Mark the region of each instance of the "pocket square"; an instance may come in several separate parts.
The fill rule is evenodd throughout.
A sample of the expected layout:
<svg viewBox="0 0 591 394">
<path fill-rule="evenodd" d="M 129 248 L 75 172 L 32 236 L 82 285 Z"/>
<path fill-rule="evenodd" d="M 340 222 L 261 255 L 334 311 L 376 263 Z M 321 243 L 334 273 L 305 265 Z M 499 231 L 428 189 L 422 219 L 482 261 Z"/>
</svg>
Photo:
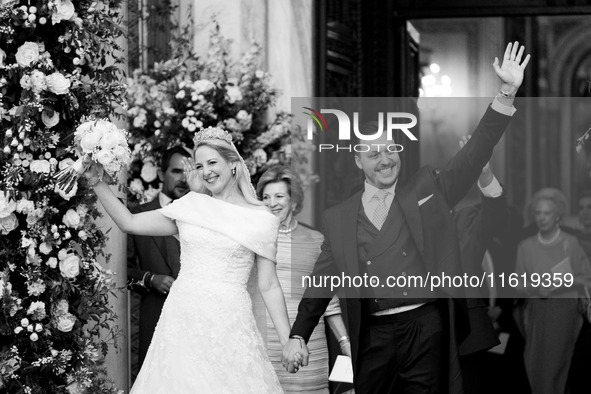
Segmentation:
<svg viewBox="0 0 591 394">
<path fill-rule="evenodd" d="M 420 206 L 427 202 L 427 201 L 433 197 L 433 194 L 430 195 L 418 201 L 418 206 Z"/>
</svg>

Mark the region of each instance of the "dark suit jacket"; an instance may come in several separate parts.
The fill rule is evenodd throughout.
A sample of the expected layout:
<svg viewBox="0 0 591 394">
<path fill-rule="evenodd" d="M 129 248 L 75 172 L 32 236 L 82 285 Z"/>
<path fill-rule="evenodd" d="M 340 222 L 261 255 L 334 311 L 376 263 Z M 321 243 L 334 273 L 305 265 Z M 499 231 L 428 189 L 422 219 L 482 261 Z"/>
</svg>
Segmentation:
<svg viewBox="0 0 591 394">
<path fill-rule="evenodd" d="M 504 194 L 496 198 L 482 197 L 482 204 L 461 209 L 454 214 L 460 240 L 460 245 L 463 266 L 466 273 L 473 276 L 482 277 L 483 271 L 481 267 L 481 263 L 492 237 L 500 233 L 508 222 L 508 209 Z M 470 334 L 460 345 L 460 355 L 466 355 L 495 346 L 499 343 L 498 338 L 487 312 L 487 303 L 482 299 L 488 297 L 487 289 L 469 288 L 467 292 L 468 299 L 466 300 L 468 309 L 470 324 Z"/>
<path fill-rule="evenodd" d="M 130 235 L 128 237 L 127 253 L 128 259 L 128 281 L 140 282 L 147 270 L 154 274 L 167 275 L 177 278 L 180 267 L 180 246 L 178 240 L 171 236 L 165 237 Z M 132 285 L 131 289 L 141 294 L 140 309 L 140 325 L 139 329 L 140 341 L 140 364 L 144 358 L 160 315 L 166 296 L 156 291 L 150 291 L 139 285 Z M 161 208 L 158 198 L 157 196 L 153 201 L 130 209 L 133 213 L 143 212 Z"/>
<path fill-rule="evenodd" d="M 397 186 L 396 195 L 416 245 L 423 259 L 426 270 L 433 274 L 462 275 L 461 258 L 456 227 L 450 211 L 477 180 L 483 167 L 491 157 L 494 147 L 501 137 L 511 118 L 494 111 L 489 107 L 467 144 L 453 157 L 445 168 L 439 172 L 428 166 L 420 169 L 407 184 Z M 325 227 L 325 239 L 312 275 L 320 277 L 345 274 L 350 276 L 360 274 L 356 237 L 357 213 L 361 205 L 361 191 L 344 202 L 326 211 L 324 215 Z M 330 291 L 319 292 L 312 287 L 308 287 L 300 304 L 297 317 L 292 329 L 291 335 L 302 335 L 307 341 L 331 298 L 317 298 L 332 295 Z M 346 287 L 342 304 L 346 304 L 346 315 L 352 347 L 353 368 L 356 369 L 362 311 L 358 289 Z M 450 323 L 456 335 L 451 340 L 465 338 L 469 329 L 463 288 L 445 288 L 447 295 L 456 300 L 457 308 L 450 308 Z M 455 365 L 450 377 L 450 392 L 462 392 L 457 352 L 451 355 L 450 364 Z M 378 262 L 377 266 L 385 267 L 396 262 Z M 430 198 L 419 207 L 418 201 Z M 451 347 L 458 347 L 452 342 Z"/>
</svg>

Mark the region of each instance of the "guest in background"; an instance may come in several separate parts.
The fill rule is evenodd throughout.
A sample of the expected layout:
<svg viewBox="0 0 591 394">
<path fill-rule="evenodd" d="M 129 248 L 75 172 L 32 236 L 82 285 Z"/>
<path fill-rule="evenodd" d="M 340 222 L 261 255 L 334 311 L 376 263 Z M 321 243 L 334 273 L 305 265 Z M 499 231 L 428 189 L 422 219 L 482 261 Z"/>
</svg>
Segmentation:
<svg viewBox="0 0 591 394">
<path fill-rule="evenodd" d="M 141 295 L 140 304 L 139 329 L 139 370 L 145 357 L 165 300 L 171 286 L 178 274 L 180 266 L 180 248 L 179 241 L 172 236 L 161 237 L 129 234 L 127 244 L 128 272 L 128 279 L 131 289 Z M 162 189 L 158 196 L 152 201 L 130 209 L 133 214 L 158 209 L 183 196 L 189 191 L 184 172 L 184 160 L 191 157 L 190 153 L 181 146 L 176 146 L 165 151 L 162 157 L 158 175 L 162 183 Z"/>
<path fill-rule="evenodd" d="M 508 209 L 502 187 L 495 177 L 488 162 L 484 167 L 477 183 L 482 193 L 482 204 L 465 207 L 453 213 L 458 232 L 463 270 L 469 275 L 481 277 L 483 273 L 482 263 L 488 246 L 493 236 L 500 233 L 505 227 L 508 221 Z M 466 288 L 468 313 L 470 325 L 470 332 L 467 338 L 460 344 L 459 353 L 465 394 L 484 394 L 490 385 L 486 369 L 486 351 L 500 343 L 488 312 L 490 295 L 488 291 L 476 288 Z M 468 141 L 465 136 L 460 143 L 460 148 Z"/>
<path fill-rule="evenodd" d="M 290 323 L 294 321 L 297 314 L 297 309 L 303 295 L 304 290 L 301 285 L 301 276 L 310 275 L 319 254 L 323 238 L 322 234 L 298 223 L 295 217 L 303 208 L 303 189 L 297 175 L 288 167 L 276 166 L 263 173 L 257 184 L 257 195 L 280 220 L 277 257 L 277 272 L 285 297 Z M 281 362 L 282 348 L 279 339 L 270 319 L 267 318 L 267 343 L 268 353 L 285 393 L 329 393 L 328 385 L 329 357 L 325 327 L 322 321 L 315 329 L 307 345 L 311 353 L 308 366 L 296 374 L 288 373 Z M 331 301 L 324 315 L 329 326 L 339 341 L 342 353 L 350 357 L 350 345 L 341 313 L 338 299 L 336 295 Z"/>
<path fill-rule="evenodd" d="M 525 295 L 529 296 L 522 308 L 522 325 L 525 341 L 524 360 L 528 377 L 533 394 L 560 394 L 567 392 L 567 379 L 576 341 L 582 326 L 583 320 L 577 305 L 578 287 L 590 278 L 591 268 L 589 260 L 576 238 L 560 230 L 559 222 L 567 209 L 566 198 L 559 190 L 552 188 L 544 188 L 534 195 L 532 207 L 538 230 L 538 234 L 522 241 L 518 247 L 516 271 L 520 279 L 518 289 Z M 542 285 L 534 286 L 531 280 L 533 274 L 552 274 L 557 272 L 572 273 L 576 286 L 551 287 Z M 521 274 L 526 274 L 527 282 L 525 286 Z"/>
<path fill-rule="evenodd" d="M 588 379 L 589 367 L 591 364 L 591 324 L 585 319 L 583 319 L 583 325 L 575 346 L 569 377 L 569 384 L 570 394 L 588 394 L 591 390 L 591 384 Z M 578 210 L 580 223 L 583 228 L 577 237 L 583 249 L 591 260 L 591 191 L 587 190 L 580 194 L 578 201 Z"/>
</svg>

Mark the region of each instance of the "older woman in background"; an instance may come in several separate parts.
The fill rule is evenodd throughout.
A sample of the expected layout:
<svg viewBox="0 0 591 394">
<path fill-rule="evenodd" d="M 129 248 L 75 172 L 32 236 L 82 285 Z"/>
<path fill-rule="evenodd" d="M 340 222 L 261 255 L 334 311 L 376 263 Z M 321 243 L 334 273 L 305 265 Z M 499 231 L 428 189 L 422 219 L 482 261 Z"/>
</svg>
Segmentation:
<svg viewBox="0 0 591 394">
<path fill-rule="evenodd" d="M 257 185 L 257 195 L 280 220 L 277 257 L 277 273 L 285 296 L 289 318 L 293 324 L 297 313 L 298 306 L 305 289 L 301 285 L 302 276 L 311 274 L 317 259 L 323 239 L 322 234 L 298 223 L 295 217 L 302 209 L 303 197 L 303 190 L 298 177 L 289 167 L 273 167 L 262 175 Z M 321 319 L 307 345 L 310 351 L 309 364 L 296 374 L 287 373 L 281 361 L 282 348 L 271 321 L 267 318 L 267 340 L 268 354 L 274 366 L 282 386 L 286 393 L 328 393 L 328 362 L 329 358 L 324 323 Z M 339 342 L 342 353 L 350 357 L 350 345 L 342 317 L 338 299 L 334 297 L 325 313 L 326 320 Z"/>
<path fill-rule="evenodd" d="M 525 340 L 524 360 L 528 377 L 533 394 L 558 394 L 565 393 L 567 389 L 567 379 L 576 340 L 581 328 L 583 320 L 577 306 L 579 292 L 582 284 L 589 280 L 591 272 L 591 266 L 588 258 L 575 237 L 562 231 L 559 224 L 561 219 L 567 210 L 566 198 L 558 189 L 546 188 L 539 191 L 534 195 L 532 206 L 533 213 L 538 230 L 537 234 L 522 241 L 518 248 L 516 270 L 519 280 L 518 290 L 529 297 L 525 302 L 523 313 L 523 325 Z M 570 287 L 564 285 L 559 287 L 549 286 L 555 283 L 555 274 L 562 274 L 562 280 L 567 273 L 574 276 L 574 285 Z M 543 274 L 549 274 L 550 281 L 544 281 Z M 542 280 L 535 287 L 537 276 Z"/>
</svg>

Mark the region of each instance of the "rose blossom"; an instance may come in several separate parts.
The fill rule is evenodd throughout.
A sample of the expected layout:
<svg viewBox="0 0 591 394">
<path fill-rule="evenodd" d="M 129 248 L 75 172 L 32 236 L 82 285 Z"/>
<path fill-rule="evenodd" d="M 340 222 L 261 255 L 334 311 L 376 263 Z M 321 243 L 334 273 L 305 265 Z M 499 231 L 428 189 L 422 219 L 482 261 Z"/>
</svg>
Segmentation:
<svg viewBox="0 0 591 394">
<path fill-rule="evenodd" d="M 130 159 L 130 154 L 128 149 L 123 146 L 119 145 L 112 150 L 112 151 L 116 158 L 121 161 L 124 162 L 128 162 Z"/>
<path fill-rule="evenodd" d="M 236 121 L 237 120 L 240 126 L 240 131 L 244 131 L 248 130 L 251 126 L 252 122 L 252 114 L 249 114 L 246 110 L 241 110 L 237 113 L 236 117 Z"/>
<path fill-rule="evenodd" d="M 226 99 L 229 104 L 233 104 L 238 101 L 242 100 L 242 94 L 239 87 L 226 85 Z"/>
<path fill-rule="evenodd" d="M 38 340 L 38 334 L 36 333 L 32 333 L 30 336 L 30 340 L 34 342 Z"/>
<path fill-rule="evenodd" d="M 17 204 L 16 202 L 7 195 L 1 190 L 0 191 L 0 218 L 4 218 L 8 216 L 14 212 L 16 208 Z"/>
<path fill-rule="evenodd" d="M 37 223 L 44 215 L 45 213 L 43 209 L 41 208 L 37 208 L 30 212 L 27 216 L 27 220 L 26 218 L 27 223 L 30 227 Z"/>
<path fill-rule="evenodd" d="M 72 209 L 69 209 L 65 214 L 63 217 L 62 222 L 67 226 L 73 228 L 77 228 L 80 224 L 80 218 L 79 214 L 76 210 Z"/>
<path fill-rule="evenodd" d="M 83 136 L 80 142 L 80 145 L 84 153 L 90 153 L 101 144 L 100 143 L 103 134 L 101 130 L 95 130 Z"/>
<path fill-rule="evenodd" d="M 65 314 L 59 316 L 55 319 L 54 323 L 58 330 L 64 332 L 70 332 L 74 326 L 74 325 L 76 321 L 76 317 L 73 315 L 69 313 L 65 313 Z"/>
<path fill-rule="evenodd" d="M 198 94 L 204 93 L 214 88 L 216 88 L 215 87 L 214 83 L 208 80 L 204 79 L 200 80 L 198 80 L 194 82 L 191 86 L 194 92 Z"/>
<path fill-rule="evenodd" d="M 47 255 L 50 253 L 51 253 L 52 249 L 51 245 L 46 242 L 42 242 L 39 247 L 39 251 L 44 254 Z"/>
<path fill-rule="evenodd" d="M 45 283 L 41 280 L 36 280 L 38 281 L 27 283 L 27 290 L 29 295 L 32 296 L 38 296 L 43 293 L 46 289 L 46 287 Z"/>
<path fill-rule="evenodd" d="M 58 95 L 62 95 L 67 93 L 71 85 L 70 80 L 57 71 L 52 74 L 46 76 L 46 82 L 48 90 Z"/>
<path fill-rule="evenodd" d="M 39 173 L 44 173 L 48 174 L 50 171 L 51 166 L 48 160 L 33 160 L 30 165 L 30 169 L 32 172 Z"/>
<path fill-rule="evenodd" d="M 32 319 L 35 320 L 42 320 L 46 317 L 45 304 L 44 302 L 40 301 L 36 301 L 32 302 L 27 311 L 27 315 L 32 315 Z"/>
<path fill-rule="evenodd" d="M 83 240 L 86 240 L 88 236 L 86 232 L 87 231 L 81 230 L 78 233 L 78 237 Z"/>
<path fill-rule="evenodd" d="M 141 194 L 144 190 L 143 184 L 141 180 L 137 178 L 130 182 L 129 187 L 130 191 L 135 194 Z"/>
<path fill-rule="evenodd" d="M 27 198 L 22 198 L 24 199 L 19 200 L 16 205 L 16 211 L 19 213 L 28 214 L 32 212 L 35 208 L 34 202 L 26 199 Z"/>
<path fill-rule="evenodd" d="M 56 268 L 58 263 L 56 258 L 55 257 L 51 257 L 47 260 L 46 264 L 51 268 Z"/>
<path fill-rule="evenodd" d="M 141 171 L 140 176 L 145 182 L 149 183 L 155 180 L 157 177 L 158 168 L 155 166 L 153 162 L 146 162 L 142 167 Z"/>
<path fill-rule="evenodd" d="M 57 0 L 54 12 L 52 14 L 52 24 L 57 24 L 64 20 L 70 20 L 75 14 L 75 8 L 73 4 L 70 0 Z"/>
<path fill-rule="evenodd" d="M 18 221 L 16 215 L 15 215 L 11 213 L 10 215 L 6 217 L 0 218 L 0 232 L 3 234 L 7 234 L 12 231 L 18 227 Z"/>
<path fill-rule="evenodd" d="M 113 153 L 109 150 L 102 149 L 96 154 L 95 158 L 98 162 L 104 166 L 108 166 L 114 159 L 114 157 Z"/>
<path fill-rule="evenodd" d="M 26 74 L 22 76 L 20 80 L 20 86 L 24 89 L 30 89 L 33 87 L 32 82 L 30 75 Z"/>
<path fill-rule="evenodd" d="M 31 74 L 31 82 L 33 90 L 38 93 L 46 89 L 47 87 L 45 74 L 38 70 L 34 70 Z"/>
<path fill-rule="evenodd" d="M 50 112 L 45 110 L 42 113 L 42 121 L 47 128 L 51 128 L 58 124 L 59 120 L 59 112 L 55 111 L 51 112 L 52 113 L 50 116 Z"/>
<path fill-rule="evenodd" d="M 15 57 L 18 64 L 22 67 L 27 67 L 31 65 L 31 63 L 37 62 L 39 59 L 39 47 L 37 43 L 27 41 L 22 45 L 18 49 Z"/>
<path fill-rule="evenodd" d="M 69 309 L 69 305 L 68 301 L 64 299 L 60 299 L 53 304 L 51 308 L 51 313 L 54 318 L 56 318 L 67 313 Z"/>
<path fill-rule="evenodd" d="M 73 254 L 68 254 L 67 257 L 59 262 L 59 268 L 63 277 L 68 278 L 75 278 L 79 274 L 80 266 L 80 259 L 77 255 Z"/>
</svg>

